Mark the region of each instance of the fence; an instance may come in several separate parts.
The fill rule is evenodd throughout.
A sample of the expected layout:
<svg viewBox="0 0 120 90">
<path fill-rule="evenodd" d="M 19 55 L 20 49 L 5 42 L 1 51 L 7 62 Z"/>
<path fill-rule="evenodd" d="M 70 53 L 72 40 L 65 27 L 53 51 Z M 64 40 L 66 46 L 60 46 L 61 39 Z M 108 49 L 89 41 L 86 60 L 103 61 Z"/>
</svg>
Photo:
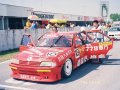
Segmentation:
<svg viewBox="0 0 120 90">
<path fill-rule="evenodd" d="M 19 48 L 19 47 L 21 40 L 22 37 L 25 32 L 26 34 L 26 31 L 22 29 L 23 30 L 0 30 L 0 52 L 3 51 L 9 50 L 17 48 Z M 30 33 L 32 36 L 34 41 L 36 41 L 40 36 L 49 31 L 50 30 L 44 29 L 38 29 L 36 30 L 28 30 L 27 33 Z M 79 31 L 80 29 L 80 27 L 76 27 L 72 28 L 61 28 L 59 29 L 60 33 L 62 31 Z"/>
</svg>

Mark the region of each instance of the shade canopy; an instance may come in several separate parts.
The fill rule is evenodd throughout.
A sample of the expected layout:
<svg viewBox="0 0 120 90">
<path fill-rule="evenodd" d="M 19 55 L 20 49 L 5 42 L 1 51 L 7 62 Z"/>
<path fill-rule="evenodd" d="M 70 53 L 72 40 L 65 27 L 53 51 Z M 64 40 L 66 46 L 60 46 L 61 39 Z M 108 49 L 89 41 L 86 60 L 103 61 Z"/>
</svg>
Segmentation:
<svg viewBox="0 0 120 90">
<path fill-rule="evenodd" d="M 39 19 L 39 17 L 35 15 L 31 15 L 27 18 L 31 20 L 35 20 Z"/>
<path fill-rule="evenodd" d="M 54 19 L 51 19 L 50 22 L 53 23 L 66 23 L 68 21 L 64 20 Z"/>
</svg>

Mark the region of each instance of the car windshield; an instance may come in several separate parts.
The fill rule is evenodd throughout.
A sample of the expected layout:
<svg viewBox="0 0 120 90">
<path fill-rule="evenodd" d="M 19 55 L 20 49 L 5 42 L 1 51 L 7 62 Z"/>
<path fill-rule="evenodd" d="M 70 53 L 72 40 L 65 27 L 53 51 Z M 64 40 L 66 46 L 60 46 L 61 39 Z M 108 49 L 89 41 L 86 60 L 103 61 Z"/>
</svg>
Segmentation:
<svg viewBox="0 0 120 90">
<path fill-rule="evenodd" d="M 120 31 L 120 27 L 114 27 L 109 30 L 110 31 Z"/>
<path fill-rule="evenodd" d="M 45 34 L 45 35 L 41 37 L 38 41 L 37 46 L 40 47 L 71 47 L 72 45 L 72 43 L 73 35 L 66 35 L 60 34 L 62 35 L 58 34 L 60 35 L 56 34 Z"/>
</svg>

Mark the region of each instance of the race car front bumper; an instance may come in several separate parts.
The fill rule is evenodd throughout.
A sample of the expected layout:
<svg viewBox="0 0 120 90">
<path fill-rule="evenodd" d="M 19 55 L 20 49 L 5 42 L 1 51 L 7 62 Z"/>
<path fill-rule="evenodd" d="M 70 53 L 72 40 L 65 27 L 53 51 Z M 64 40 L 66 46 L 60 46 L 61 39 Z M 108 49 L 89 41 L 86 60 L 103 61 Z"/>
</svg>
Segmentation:
<svg viewBox="0 0 120 90">
<path fill-rule="evenodd" d="M 57 67 L 53 68 L 49 67 L 36 67 L 26 66 L 22 66 L 18 64 L 11 63 L 10 66 L 12 70 L 12 75 L 11 76 L 16 79 L 26 80 L 30 81 L 45 82 L 53 82 L 57 81 L 61 79 L 61 67 Z"/>
</svg>

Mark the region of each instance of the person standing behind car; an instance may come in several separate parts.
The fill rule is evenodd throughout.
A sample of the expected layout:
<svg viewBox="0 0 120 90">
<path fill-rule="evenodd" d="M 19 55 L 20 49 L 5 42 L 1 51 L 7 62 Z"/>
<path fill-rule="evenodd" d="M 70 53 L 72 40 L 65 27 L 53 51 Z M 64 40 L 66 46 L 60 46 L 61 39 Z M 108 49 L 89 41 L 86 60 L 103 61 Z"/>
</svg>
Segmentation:
<svg viewBox="0 0 120 90">
<path fill-rule="evenodd" d="M 101 33 L 102 31 L 102 27 L 100 26 L 98 21 L 96 20 L 93 21 L 93 26 L 92 30 L 100 30 Z M 94 33 L 94 36 L 95 40 L 99 41 L 100 42 L 101 42 L 103 38 L 102 34 L 98 33 Z"/>
<path fill-rule="evenodd" d="M 33 21 L 31 27 L 32 30 L 35 30 L 37 27 L 36 23 L 34 22 L 36 21 Z"/>
<path fill-rule="evenodd" d="M 31 24 L 30 20 L 27 20 L 25 28 L 28 29 L 30 28 L 32 24 Z"/>
<path fill-rule="evenodd" d="M 52 29 L 52 30 L 53 33 L 57 33 L 58 31 L 58 30 L 57 26 L 53 26 Z"/>
</svg>

